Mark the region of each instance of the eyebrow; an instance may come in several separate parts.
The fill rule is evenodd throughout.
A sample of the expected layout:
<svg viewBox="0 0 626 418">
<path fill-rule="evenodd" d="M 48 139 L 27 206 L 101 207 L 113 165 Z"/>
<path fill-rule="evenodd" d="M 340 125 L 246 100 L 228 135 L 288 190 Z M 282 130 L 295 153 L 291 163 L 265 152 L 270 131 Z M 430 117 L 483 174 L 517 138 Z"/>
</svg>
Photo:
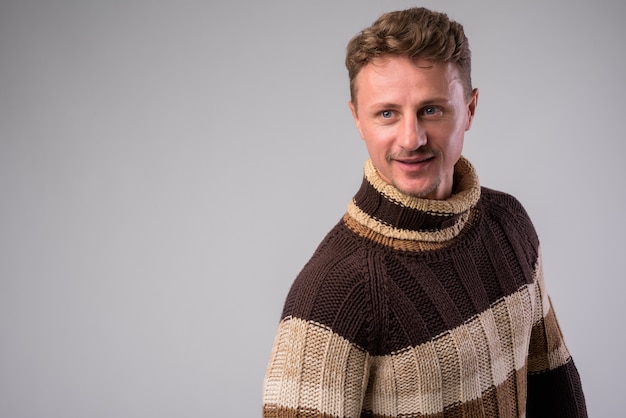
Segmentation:
<svg viewBox="0 0 626 418">
<path fill-rule="evenodd" d="M 431 104 L 446 104 L 450 102 L 449 98 L 441 97 L 435 97 L 424 100 L 422 100 L 419 104 L 420 107 L 425 106 Z M 371 108 L 378 109 L 393 108 L 397 108 L 402 107 L 396 103 L 390 102 L 378 102 L 371 105 Z"/>
<path fill-rule="evenodd" d="M 371 108 L 378 109 L 392 108 L 396 108 L 401 107 L 397 104 L 395 104 L 391 102 L 381 102 L 379 103 L 374 103 L 371 107 Z"/>
</svg>

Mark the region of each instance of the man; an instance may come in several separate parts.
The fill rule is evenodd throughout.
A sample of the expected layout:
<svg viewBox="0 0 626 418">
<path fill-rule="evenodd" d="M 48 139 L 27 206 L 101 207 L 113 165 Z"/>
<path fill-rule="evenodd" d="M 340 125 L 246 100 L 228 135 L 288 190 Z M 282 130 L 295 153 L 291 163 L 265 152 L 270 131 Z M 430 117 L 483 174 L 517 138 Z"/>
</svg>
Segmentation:
<svg viewBox="0 0 626 418">
<path fill-rule="evenodd" d="M 365 163 L 363 183 L 340 222 L 331 230 L 293 284 L 286 301 L 265 378 L 263 417 L 587 417 L 586 408 L 578 372 L 566 347 L 544 285 L 538 237 L 522 205 L 510 195 L 481 187 L 473 166 L 461 155 L 465 130 L 469 130 L 478 104 L 478 91 L 471 85 L 469 44 L 460 25 L 442 14 L 418 8 L 385 14 L 349 42 L 346 59 L 351 89 L 350 109 L 371 158 Z"/>
</svg>

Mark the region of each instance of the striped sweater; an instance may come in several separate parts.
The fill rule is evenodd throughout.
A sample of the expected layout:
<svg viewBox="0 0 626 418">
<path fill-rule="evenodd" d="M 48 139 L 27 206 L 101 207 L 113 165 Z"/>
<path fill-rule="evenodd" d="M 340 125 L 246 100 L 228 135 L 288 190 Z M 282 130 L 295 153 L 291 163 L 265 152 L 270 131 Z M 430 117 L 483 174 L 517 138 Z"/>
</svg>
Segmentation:
<svg viewBox="0 0 626 418">
<path fill-rule="evenodd" d="M 362 186 L 348 206 L 346 215 L 328 234 L 294 282 L 287 298 L 264 379 L 263 417 L 383 418 L 402 417 L 587 417 L 586 407 L 578 373 L 565 344 L 544 285 L 538 237 L 523 207 L 510 195 L 480 187 L 473 166 L 462 156 L 455 168 L 455 190 L 447 201 L 419 199 L 403 194 L 380 179 L 371 162 L 366 161 Z"/>
</svg>

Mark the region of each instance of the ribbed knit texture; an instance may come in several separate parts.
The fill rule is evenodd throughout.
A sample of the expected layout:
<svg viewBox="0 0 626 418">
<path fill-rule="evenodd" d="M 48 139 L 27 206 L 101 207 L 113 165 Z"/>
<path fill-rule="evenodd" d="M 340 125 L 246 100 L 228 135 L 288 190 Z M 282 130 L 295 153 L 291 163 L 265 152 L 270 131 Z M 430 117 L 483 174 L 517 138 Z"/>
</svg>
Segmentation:
<svg viewBox="0 0 626 418">
<path fill-rule="evenodd" d="M 408 197 L 383 181 L 368 160 L 362 186 L 348 206 L 346 215 L 328 234 L 294 282 L 286 300 L 267 371 L 264 388 L 263 413 L 264 418 L 311 417 L 337 418 L 500 417 L 587 417 L 586 407 L 578 373 L 567 349 L 545 289 L 538 238 L 524 209 L 512 196 L 480 187 L 474 169 L 463 157 L 455 167 L 455 188 L 449 200 L 437 201 Z"/>
</svg>

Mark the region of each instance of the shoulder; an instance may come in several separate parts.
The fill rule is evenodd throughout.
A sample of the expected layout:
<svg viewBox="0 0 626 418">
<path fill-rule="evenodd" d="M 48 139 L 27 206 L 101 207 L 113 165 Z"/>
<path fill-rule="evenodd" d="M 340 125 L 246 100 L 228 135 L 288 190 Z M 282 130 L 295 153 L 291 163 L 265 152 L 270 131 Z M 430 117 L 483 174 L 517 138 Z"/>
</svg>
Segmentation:
<svg viewBox="0 0 626 418">
<path fill-rule="evenodd" d="M 281 318 L 295 318 L 328 330 L 361 347 L 366 347 L 369 341 L 364 329 L 364 324 L 370 322 L 372 317 L 371 308 L 372 304 L 367 277 L 368 250 L 360 243 L 360 239 L 340 221 L 326 236 L 292 283 L 285 302 Z"/>
<path fill-rule="evenodd" d="M 360 240 L 343 222 L 339 222 L 324 238 L 293 282 L 288 294 L 284 309 L 283 316 L 296 316 L 307 320 L 315 312 L 332 311 L 336 308 L 335 304 L 341 304 L 362 285 L 364 268 L 366 264 L 366 252 L 361 244 Z"/>
<path fill-rule="evenodd" d="M 520 201 L 512 195 L 504 192 L 484 187 L 482 186 L 479 204 L 483 210 L 491 214 L 500 216 L 504 218 L 511 218 L 521 222 L 532 224 L 532 222 L 526 210 Z"/>
<path fill-rule="evenodd" d="M 485 208 L 499 210 L 509 213 L 514 216 L 528 217 L 527 213 L 522 204 L 517 198 L 510 194 L 485 187 L 481 187 L 481 195 L 480 200 L 485 207 Z"/>
<path fill-rule="evenodd" d="M 484 187 L 481 187 L 481 195 L 478 206 L 488 222 L 496 223 L 510 236 L 516 235 L 522 238 L 536 248 L 539 245 L 537 233 L 531 220 L 526 210 L 520 201 L 512 195 L 504 192 Z"/>
</svg>

